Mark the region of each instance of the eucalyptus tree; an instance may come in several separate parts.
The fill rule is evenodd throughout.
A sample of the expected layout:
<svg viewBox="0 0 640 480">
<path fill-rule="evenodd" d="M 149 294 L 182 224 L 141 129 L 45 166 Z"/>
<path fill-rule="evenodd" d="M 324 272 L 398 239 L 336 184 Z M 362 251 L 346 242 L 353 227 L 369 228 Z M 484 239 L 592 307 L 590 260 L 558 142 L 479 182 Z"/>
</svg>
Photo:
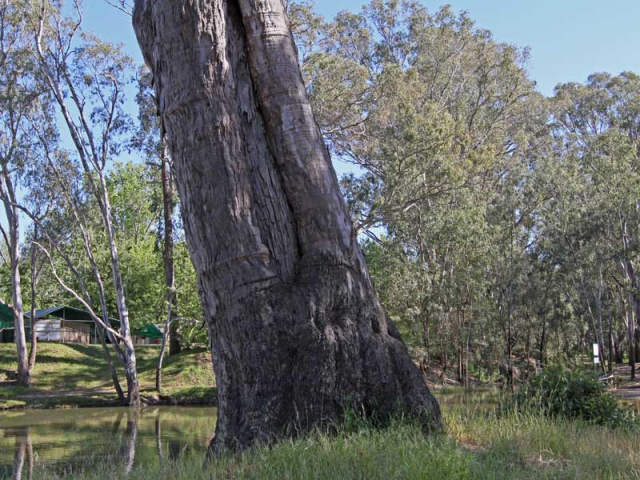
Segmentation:
<svg viewBox="0 0 640 480">
<path fill-rule="evenodd" d="M 47 117 L 50 113 L 43 85 L 38 76 L 32 58 L 32 46 L 31 11 L 25 2 L 12 2 L 5 0 L 0 3 L 0 200 L 3 204 L 4 214 L 0 219 L 0 233 L 7 248 L 5 260 L 9 265 L 11 290 L 11 301 L 15 319 L 15 340 L 17 348 L 17 383 L 26 386 L 30 383 L 30 372 L 24 319 L 23 288 L 21 274 L 23 255 L 21 241 L 26 231 L 19 206 L 25 185 L 29 183 L 29 179 L 40 167 L 41 147 L 33 137 L 31 127 L 34 122 L 50 123 Z"/>
<path fill-rule="evenodd" d="M 438 355 L 446 366 L 454 354 L 462 377 L 461 344 L 469 333 L 480 337 L 467 343 L 470 354 L 482 350 L 486 367 L 505 357 L 510 378 L 512 357 L 536 355 L 542 361 L 557 355 L 570 363 L 593 342 L 619 359 L 623 342 L 631 360 L 638 352 L 636 264 L 638 255 L 637 182 L 638 76 L 628 72 L 617 77 L 596 73 L 584 84 L 572 83 L 559 86 L 553 99 L 543 99 L 526 73 L 528 50 L 495 42 L 488 31 L 477 28 L 467 15 L 454 15 L 449 7 L 429 13 L 420 3 L 373 0 L 359 13 L 344 12 L 328 23 L 318 17 L 308 2 L 290 4 L 293 29 L 303 46 L 302 67 L 321 130 L 335 156 L 355 164 L 360 170 L 341 181 L 356 226 L 373 240 L 365 246 L 378 292 L 419 356 Z"/>
<path fill-rule="evenodd" d="M 90 261 L 94 279 L 100 284 L 103 327 L 123 344 L 115 349 L 124 367 L 128 388 L 127 402 L 133 406 L 140 405 L 139 384 L 120 255 L 117 244 L 112 208 L 107 181 L 107 168 L 125 147 L 130 121 L 123 109 L 125 88 L 132 80 L 132 61 L 116 47 L 104 42 L 81 30 L 82 17 L 77 3 L 75 17 L 64 18 L 58 4 L 43 0 L 38 3 L 38 25 L 35 43 L 38 65 L 63 121 L 63 125 L 71 138 L 75 155 L 89 191 L 98 206 L 103 228 L 108 240 L 111 274 L 121 328 L 117 333 L 110 328 L 102 280 L 92 249 L 91 240 L 85 230 L 83 237 L 85 252 Z M 89 299 L 74 291 L 76 299 L 91 310 Z M 82 230 L 83 220 L 76 210 L 75 217 L 78 227 Z"/>
<path fill-rule="evenodd" d="M 581 287 L 581 295 L 591 321 L 591 331 L 604 352 L 604 329 L 605 303 L 611 304 L 615 296 L 607 293 L 612 289 L 606 283 L 620 287 L 630 364 L 635 377 L 637 323 L 640 313 L 639 285 L 636 272 L 638 262 L 640 235 L 638 228 L 640 213 L 637 200 L 640 194 L 640 177 L 638 173 L 640 149 L 640 77 L 630 71 L 617 76 L 601 73 L 590 76 L 586 84 L 570 83 L 557 86 L 554 102 L 555 130 L 562 146 L 563 161 L 567 166 L 566 171 L 572 174 L 562 197 L 564 201 L 552 215 L 565 219 L 562 236 L 569 258 L 573 260 Z"/>
<path fill-rule="evenodd" d="M 506 357 L 515 336 L 508 330 L 514 315 L 508 308 L 524 290 L 514 291 L 513 283 L 527 273 L 518 267 L 526 256 L 536 208 L 548 196 L 528 183 L 535 164 L 549 148 L 546 105 L 527 73 L 528 50 L 494 41 L 489 32 L 476 27 L 467 14 L 455 15 L 448 6 L 431 13 L 418 1 L 401 2 L 373 0 L 360 13 L 342 12 L 333 21 L 320 24 L 309 14 L 297 15 L 298 24 L 311 17 L 305 28 L 297 26 L 304 39 L 312 38 L 313 51 L 304 57 L 303 70 L 320 127 L 334 155 L 359 166 L 361 172 L 344 177 L 342 185 L 358 229 L 372 237 L 382 228 L 390 235 L 384 244 L 397 243 L 396 251 L 403 252 L 413 280 L 409 283 L 403 272 L 403 286 L 415 284 L 409 318 L 417 325 L 425 355 L 437 352 L 445 368 L 455 357 L 459 377 L 464 378 L 471 352 L 501 335 Z M 397 284 L 391 280 L 383 285 L 395 290 Z M 495 327 L 495 335 L 481 336 Z M 389 269 L 382 269 L 381 276 L 389 275 Z"/>
<path fill-rule="evenodd" d="M 385 224 L 416 206 L 447 195 L 462 186 L 484 185 L 489 181 L 493 168 L 520 147 L 520 136 L 532 115 L 530 97 L 534 96 L 534 85 L 525 72 L 529 51 L 493 41 L 488 31 L 477 28 L 466 14 L 456 15 L 447 6 L 432 14 L 418 1 L 401 2 L 373 0 L 358 14 L 343 12 L 320 30 L 321 38 L 313 54 L 307 56 L 303 69 L 320 126 L 334 154 L 363 168 L 365 175 L 348 178 L 345 183 L 349 200 L 358 207 L 354 212 L 359 230 L 365 230 Z"/>
<path fill-rule="evenodd" d="M 384 420 L 399 407 L 416 416 L 426 426 L 440 423 L 439 407 L 410 358 L 397 330 L 377 300 L 333 167 L 306 94 L 282 0 L 228 2 L 220 0 L 201 2 L 137 0 L 134 9 L 134 26 L 146 60 L 153 73 L 159 108 L 175 168 L 187 239 L 197 273 L 203 306 L 212 341 L 212 352 L 220 402 L 213 450 L 238 449 L 341 419 L 346 408 L 355 407 Z"/>
</svg>

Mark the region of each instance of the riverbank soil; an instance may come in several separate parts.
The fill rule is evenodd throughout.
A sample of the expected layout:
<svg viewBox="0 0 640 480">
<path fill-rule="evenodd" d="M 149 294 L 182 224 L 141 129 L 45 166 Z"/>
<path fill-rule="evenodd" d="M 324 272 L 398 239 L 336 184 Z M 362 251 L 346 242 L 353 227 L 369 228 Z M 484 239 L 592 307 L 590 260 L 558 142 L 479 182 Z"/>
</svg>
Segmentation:
<svg viewBox="0 0 640 480">
<path fill-rule="evenodd" d="M 117 399 L 104 358 L 101 345 L 93 345 L 41 343 L 38 347 L 38 356 L 33 375 L 33 385 L 28 388 L 16 386 L 11 375 L 15 370 L 15 346 L 11 344 L 0 344 L 0 409 L 90 406 L 108 406 L 116 404 Z M 158 396 L 155 390 L 155 372 L 159 349 L 150 345 L 136 348 L 142 397 L 149 403 L 214 405 L 216 401 L 215 379 L 213 374 L 210 353 L 204 348 L 187 350 L 178 355 L 165 358 L 163 370 L 163 397 Z M 124 372 L 119 372 L 124 387 Z"/>
</svg>

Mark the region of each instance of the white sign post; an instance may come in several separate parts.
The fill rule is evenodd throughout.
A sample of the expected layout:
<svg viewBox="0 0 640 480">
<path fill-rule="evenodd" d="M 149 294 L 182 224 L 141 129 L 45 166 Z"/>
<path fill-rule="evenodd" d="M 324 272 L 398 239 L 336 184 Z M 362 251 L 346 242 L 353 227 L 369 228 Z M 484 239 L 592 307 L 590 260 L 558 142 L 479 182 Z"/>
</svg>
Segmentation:
<svg viewBox="0 0 640 480">
<path fill-rule="evenodd" d="M 599 347 L 599 345 L 597 344 L 593 344 L 593 359 L 594 365 L 596 365 L 600 364 Z"/>
</svg>

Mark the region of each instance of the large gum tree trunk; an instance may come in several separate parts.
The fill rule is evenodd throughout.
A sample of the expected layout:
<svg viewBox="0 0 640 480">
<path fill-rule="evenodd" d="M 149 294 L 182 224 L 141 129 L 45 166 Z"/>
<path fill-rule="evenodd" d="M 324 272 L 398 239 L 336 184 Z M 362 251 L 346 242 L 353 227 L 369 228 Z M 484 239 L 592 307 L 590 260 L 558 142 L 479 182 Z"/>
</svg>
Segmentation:
<svg viewBox="0 0 640 480">
<path fill-rule="evenodd" d="M 212 336 L 212 351 L 219 395 L 218 425 L 212 448 L 216 451 L 241 449 L 315 426 L 339 421 L 346 408 L 356 408 L 382 420 L 401 409 L 416 416 L 427 427 L 440 425 L 439 407 L 410 358 L 402 340 L 376 298 L 331 162 L 312 112 L 298 66 L 296 52 L 281 0 L 136 0 L 134 24 L 143 53 L 154 74 L 154 84 L 175 167 L 187 238 L 198 276 L 204 310 Z"/>
</svg>

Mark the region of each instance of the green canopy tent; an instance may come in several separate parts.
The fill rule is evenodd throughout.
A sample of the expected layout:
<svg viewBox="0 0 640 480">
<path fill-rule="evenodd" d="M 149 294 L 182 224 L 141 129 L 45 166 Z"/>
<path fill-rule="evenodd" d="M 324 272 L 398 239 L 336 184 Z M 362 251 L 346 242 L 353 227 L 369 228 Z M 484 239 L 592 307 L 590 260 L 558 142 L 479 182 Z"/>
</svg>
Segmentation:
<svg viewBox="0 0 640 480">
<path fill-rule="evenodd" d="M 162 339 L 163 335 L 162 331 L 153 323 L 150 323 L 141 329 L 135 330 L 132 335 L 142 337 L 153 339 Z"/>
<path fill-rule="evenodd" d="M 12 309 L 8 306 L 0 302 L 0 330 L 5 329 L 14 328 L 14 314 Z"/>
</svg>

